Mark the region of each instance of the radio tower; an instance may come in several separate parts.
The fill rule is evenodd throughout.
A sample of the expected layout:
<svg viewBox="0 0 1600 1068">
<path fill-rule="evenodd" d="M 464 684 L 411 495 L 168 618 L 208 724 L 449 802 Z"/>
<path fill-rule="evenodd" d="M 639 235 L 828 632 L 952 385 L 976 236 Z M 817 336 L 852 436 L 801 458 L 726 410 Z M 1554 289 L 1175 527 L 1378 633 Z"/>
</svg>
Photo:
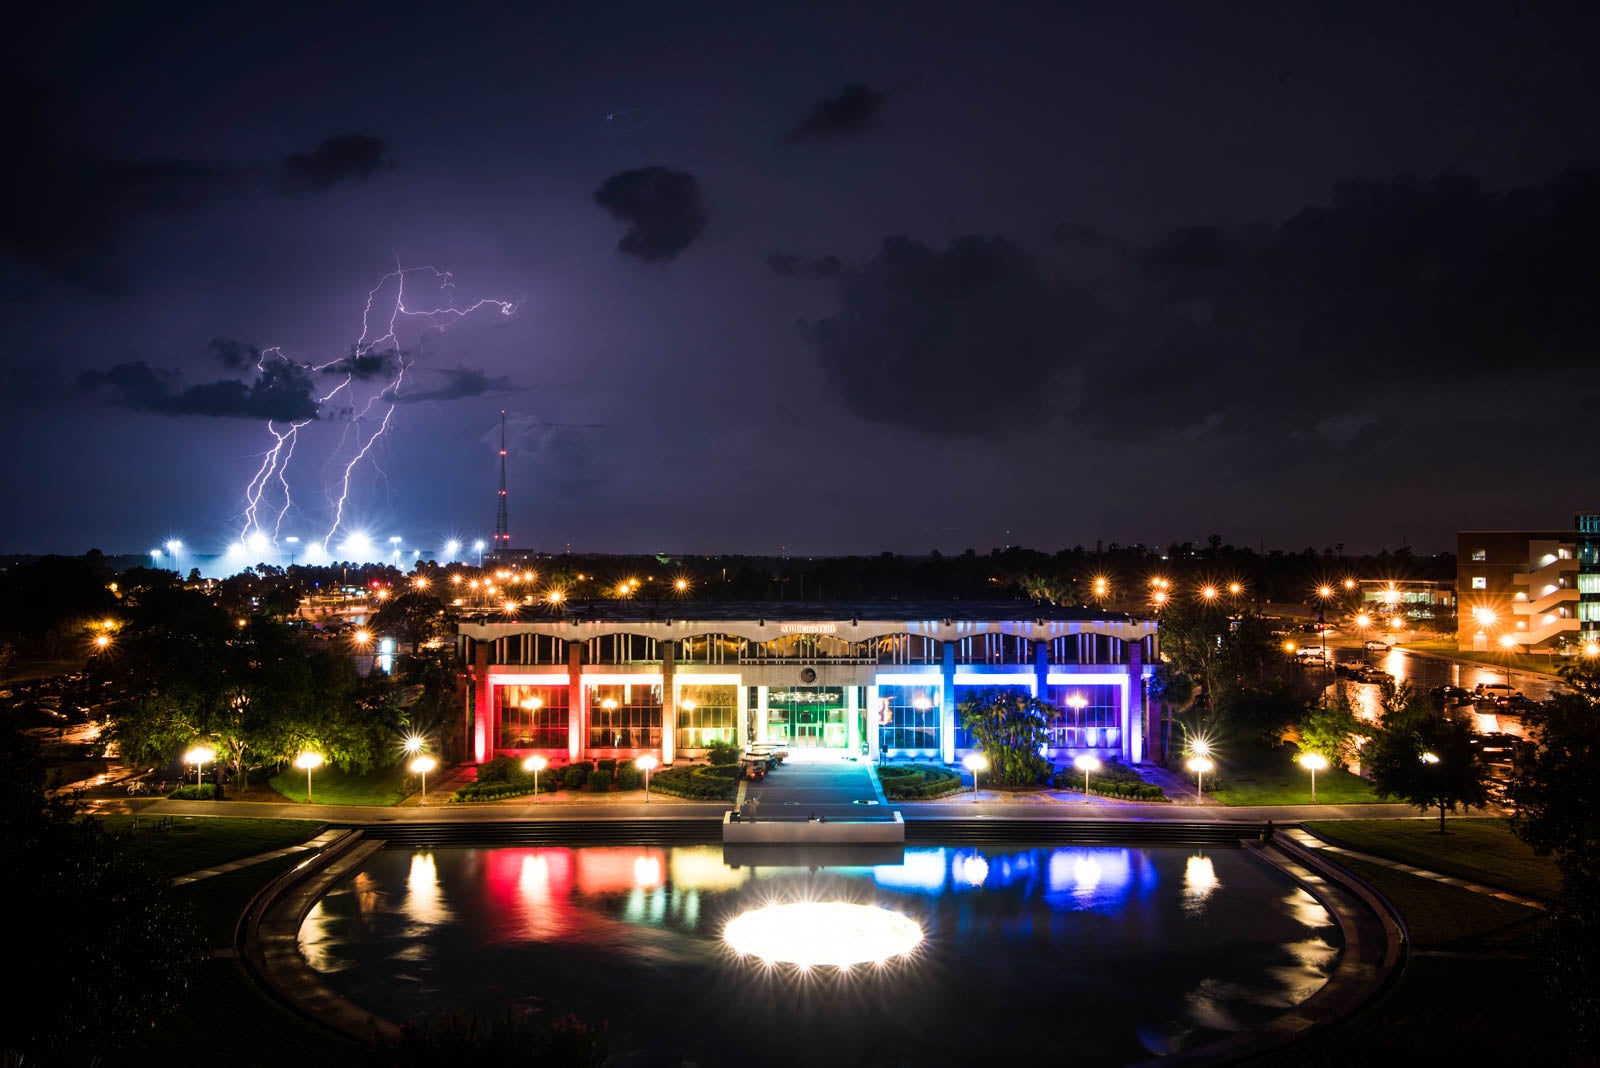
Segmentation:
<svg viewBox="0 0 1600 1068">
<path fill-rule="evenodd" d="M 510 545 L 507 492 L 506 463 L 507 453 L 505 435 L 505 410 L 501 410 L 501 438 L 499 454 L 500 460 L 500 475 L 495 532 L 493 538 L 493 548 L 497 557 L 502 553 L 509 551 Z"/>
</svg>

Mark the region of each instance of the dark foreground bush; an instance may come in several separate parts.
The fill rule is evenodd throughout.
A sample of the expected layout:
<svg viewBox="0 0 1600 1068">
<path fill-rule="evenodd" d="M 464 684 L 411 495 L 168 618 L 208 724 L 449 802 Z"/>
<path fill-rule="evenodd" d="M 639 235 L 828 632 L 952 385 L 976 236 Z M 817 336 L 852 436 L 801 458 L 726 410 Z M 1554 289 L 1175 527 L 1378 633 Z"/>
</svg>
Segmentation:
<svg viewBox="0 0 1600 1068">
<path fill-rule="evenodd" d="M 963 788 L 959 774 L 953 770 L 937 766 L 920 766 L 889 764 L 878 767 L 877 772 L 886 797 L 891 800 L 925 800 L 941 798 L 957 793 Z"/>
<path fill-rule="evenodd" d="M 544 1026 L 541 1019 L 507 1014 L 492 1018 L 463 1014 L 441 1014 L 430 1027 L 409 1021 L 401 1027 L 399 1036 L 383 1050 L 383 1063 L 393 1068 L 457 1068 L 461 1065 L 484 1064 L 504 1068 L 599 1068 L 610 1061 L 610 1043 L 606 1025 L 595 1027 L 569 1015 Z"/>
</svg>

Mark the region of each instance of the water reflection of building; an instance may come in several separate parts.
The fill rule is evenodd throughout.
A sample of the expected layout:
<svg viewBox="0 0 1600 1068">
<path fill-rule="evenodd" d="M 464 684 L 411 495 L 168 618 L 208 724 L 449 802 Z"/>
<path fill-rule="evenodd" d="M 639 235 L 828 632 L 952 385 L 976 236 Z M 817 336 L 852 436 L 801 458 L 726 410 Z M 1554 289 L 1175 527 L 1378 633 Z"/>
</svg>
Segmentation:
<svg viewBox="0 0 1600 1068">
<path fill-rule="evenodd" d="M 1156 651 L 1156 622 L 1101 611 L 1005 603 L 604 603 L 570 604 L 542 619 L 464 622 L 458 640 L 472 680 L 467 704 L 468 751 L 479 761 L 503 754 L 543 754 L 557 762 L 605 756 L 700 754 L 714 741 L 786 743 L 789 747 L 882 757 L 916 756 L 954 761 L 970 744 L 957 725 L 956 704 L 977 689 L 1009 686 L 1052 704 L 1048 756 L 1063 764 L 1082 752 L 1134 761 L 1142 758 L 1143 682 Z"/>
</svg>

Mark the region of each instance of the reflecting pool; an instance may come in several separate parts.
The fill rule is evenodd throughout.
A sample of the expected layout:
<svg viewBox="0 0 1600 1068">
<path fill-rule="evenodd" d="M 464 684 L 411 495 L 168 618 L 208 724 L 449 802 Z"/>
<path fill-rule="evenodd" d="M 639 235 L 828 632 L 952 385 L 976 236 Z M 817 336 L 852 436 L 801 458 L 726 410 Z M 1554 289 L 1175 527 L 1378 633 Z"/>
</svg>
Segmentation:
<svg viewBox="0 0 1600 1068">
<path fill-rule="evenodd" d="M 987 1064 L 1005 1055 L 1080 1065 L 1113 1065 L 1172 1052 L 1258 1025 L 1316 992 L 1338 962 L 1339 934 L 1326 910 L 1286 877 L 1239 849 L 1160 847 L 907 847 L 898 863 L 824 868 L 727 865 L 721 846 L 385 849 L 315 905 L 300 930 L 301 952 L 334 991 L 388 1020 L 429 1022 L 443 1012 L 529 1013 L 609 1022 L 615 1063 L 623 1065 Z M 870 908 L 771 910 L 800 903 Z"/>
</svg>

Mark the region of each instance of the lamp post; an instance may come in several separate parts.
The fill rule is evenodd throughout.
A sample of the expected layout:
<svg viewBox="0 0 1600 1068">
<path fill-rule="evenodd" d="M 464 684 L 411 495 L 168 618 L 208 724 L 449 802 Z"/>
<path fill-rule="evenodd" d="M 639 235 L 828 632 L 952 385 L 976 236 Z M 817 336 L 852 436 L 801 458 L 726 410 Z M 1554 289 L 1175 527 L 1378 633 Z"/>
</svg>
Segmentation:
<svg viewBox="0 0 1600 1068">
<path fill-rule="evenodd" d="M 477 563 L 479 568 L 482 569 L 483 558 L 483 554 L 485 547 L 485 543 L 483 539 L 478 539 L 473 542 L 473 547 L 477 555 Z"/>
<path fill-rule="evenodd" d="M 184 761 L 195 765 L 197 776 L 197 786 L 201 785 L 201 771 L 204 764 L 213 760 L 216 752 L 210 747 L 205 745 L 198 745 L 185 752 Z"/>
<path fill-rule="evenodd" d="M 536 799 L 538 792 L 538 773 L 547 766 L 547 761 L 544 757 L 537 755 L 532 755 L 524 760 L 523 765 L 525 770 L 532 772 L 533 776 L 534 788 L 533 795 Z"/>
<path fill-rule="evenodd" d="M 1326 608 L 1328 600 L 1332 597 L 1334 592 L 1331 586 L 1324 584 L 1318 588 L 1317 593 L 1322 602 L 1318 614 L 1318 625 L 1321 638 L 1322 666 L 1324 684 L 1326 684 L 1328 671 L 1326 637 L 1327 630 L 1326 615 Z"/>
<path fill-rule="evenodd" d="M 635 760 L 635 765 L 644 772 L 645 803 L 649 803 L 649 779 L 650 773 L 658 764 L 657 758 L 651 754 L 644 754 Z"/>
<path fill-rule="evenodd" d="M 295 766 L 302 768 L 306 771 L 307 779 L 307 803 L 313 803 L 312 784 L 312 770 L 325 762 L 320 754 L 308 750 L 299 754 L 295 761 Z"/>
<path fill-rule="evenodd" d="M 1084 773 L 1086 803 L 1088 803 L 1090 774 L 1093 770 L 1098 770 L 1100 766 L 1100 761 L 1092 755 L 1085 754 L 1078 757 L 1074 760 L 1075 767 Z"/>
<path fill-rule="evenodd" d="M 1507 655 L 1507 696 L 1509 697 L 1513 691 L 1512 680 L 1512 665 L 1514 660 L 1517 641 L 1513 634 L 1507 633 L 1500 636 L 1500 645 Z"/>
<path fill-rule="evenodd" d="M 1197 799 L 1203 800 L 1203 774 L 1214 769 L 1214 763 L 1206 756 L 1197 756 L 1190 759 L 1187 763 L 1186 767 L 1197 775 Z"/>
<path fill-rule="evenodd" d="M 1315 784 L 1317 771 L 1325 769 L 1328 765 L 1327 759 L 1320 754 L 1312 752 L 1301 754 L 1297 761 L 1311 773 L 1311 803 L 1316 804 Z"/>
<path fill-rule="evenodd" d="M 293 567 L 295 565 L 297 548 L 300 541 L 299 536 L 288 536 L 285 540 L 289 547 L 289 566 Z"/>
<path fill-rule="evenodd" d="M 980 753 L 969 753 L 963 760 L 964 765 L 971 773 L 973 777 L 973 804 L 978 802 L 978 777 L 980 772 L 987 769 L 989 763 L 986 757 Z"/>
<path fill-rule="evenodd" d="M 436 767 L 436 761 L 430 756 L 424 754 L 416 757 L 409 765 L 409 770 L 421 777 L 421 795 L 420 804 L 426 806 L 426 775 Z"/>
</svg>

